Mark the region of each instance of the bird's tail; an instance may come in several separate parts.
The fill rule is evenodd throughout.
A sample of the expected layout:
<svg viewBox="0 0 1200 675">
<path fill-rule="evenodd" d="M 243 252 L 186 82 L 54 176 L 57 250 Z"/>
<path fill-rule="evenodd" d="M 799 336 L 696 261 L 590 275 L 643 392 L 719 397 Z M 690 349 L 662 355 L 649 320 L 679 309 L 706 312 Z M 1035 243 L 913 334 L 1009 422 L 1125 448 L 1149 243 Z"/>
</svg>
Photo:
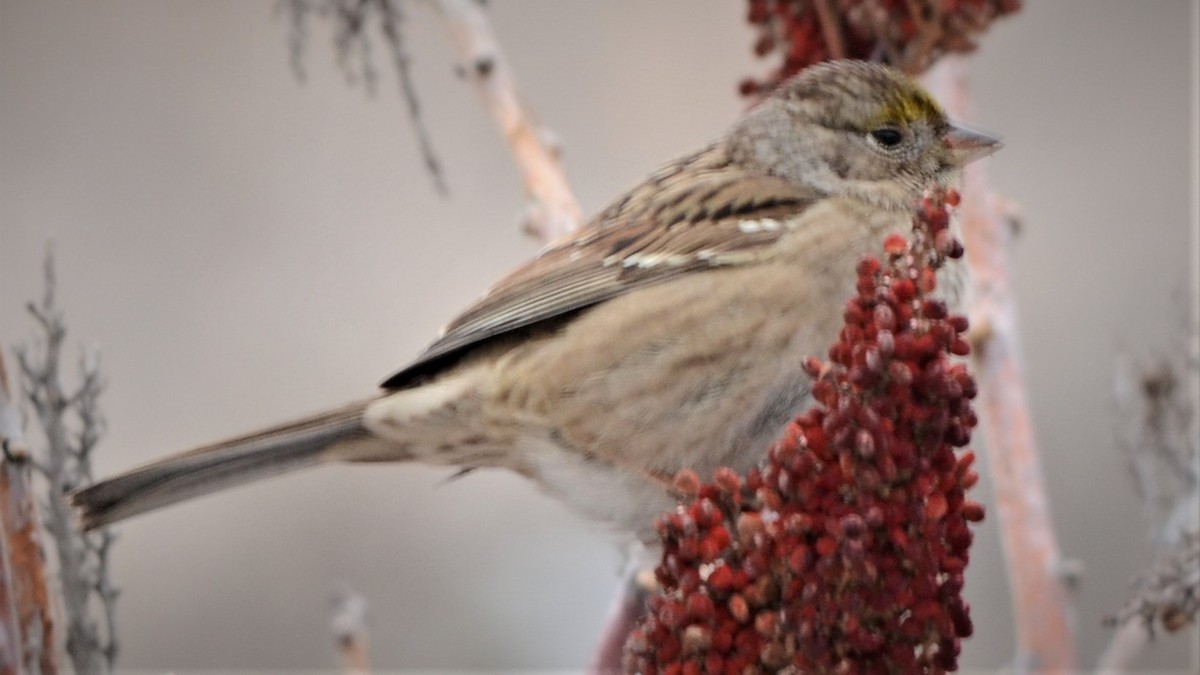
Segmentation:
<svg viewBox="0 0 1200 675">
<path fill-rule="evenodd" d="M 369 401 L 365 401 L 165 458 L 74 492 L 68 498 L 77 509 L 83 529 L 100 527 L 141 513 L 259 479 L 315 465 L 335 446 L 380 442 L 362 426 L 363 413 Z"/>
</svg>

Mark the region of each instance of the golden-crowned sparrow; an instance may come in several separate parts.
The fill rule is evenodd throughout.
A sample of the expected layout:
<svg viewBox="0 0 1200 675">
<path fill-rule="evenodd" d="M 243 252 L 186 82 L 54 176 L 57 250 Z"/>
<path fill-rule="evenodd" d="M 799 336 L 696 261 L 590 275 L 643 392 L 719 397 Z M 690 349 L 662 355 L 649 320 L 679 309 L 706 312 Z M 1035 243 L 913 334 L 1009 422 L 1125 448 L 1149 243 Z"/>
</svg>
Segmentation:
<svg viewBox="0 0 1200 675">
<path fill-rule="evenodd" d="M 927 93 L 893 69 L 860 62 L 833 62 L 812 67 L 785 83 L 710 146 L 672 162 L 620 197 L 582 228 L 504 278 L 462 314 L 414 361 L 384 382 L 382 392 L 363 402 L 164 459 L 81 490 L 72 496 L 86 527 L 95 527 L 217 489 L 323 462 L 413 461 L 467 467 L 502 467 L 517 471 L 582 512 L 648 536 L 654 515 L 672 505 L 669 477 L 686 466 L 705 476 L 721 464 L 747 470 L 807 398 L 808 380 L 801 367 L 803 356 L 823 351 L 838 331 L 843 301 L 852 294 L 857 259 L 878 247 L 886 231 L 906 229 L 912 208 L 925 188 L 948 181 L 962 165 L 999 147 L 996 139 L 953 125 Z"/>
</svg>

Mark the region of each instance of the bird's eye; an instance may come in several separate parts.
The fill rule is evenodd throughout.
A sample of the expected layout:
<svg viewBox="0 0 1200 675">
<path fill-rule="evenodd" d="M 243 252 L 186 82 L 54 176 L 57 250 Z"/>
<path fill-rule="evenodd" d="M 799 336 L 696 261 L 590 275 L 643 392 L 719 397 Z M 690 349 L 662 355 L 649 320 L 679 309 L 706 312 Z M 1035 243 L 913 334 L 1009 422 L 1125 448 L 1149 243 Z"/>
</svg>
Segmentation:
<svg viewBox="0 0 1200 675">
<path fill-rule="evenodd" d="M 903 139 L 903 135 L 900 130 L 890 127 L 883 127 L 870 132 L 871 137 L 878 143 L 884 147 L 889 148 L 895 147 L 901 143 Z"/>
</svg>

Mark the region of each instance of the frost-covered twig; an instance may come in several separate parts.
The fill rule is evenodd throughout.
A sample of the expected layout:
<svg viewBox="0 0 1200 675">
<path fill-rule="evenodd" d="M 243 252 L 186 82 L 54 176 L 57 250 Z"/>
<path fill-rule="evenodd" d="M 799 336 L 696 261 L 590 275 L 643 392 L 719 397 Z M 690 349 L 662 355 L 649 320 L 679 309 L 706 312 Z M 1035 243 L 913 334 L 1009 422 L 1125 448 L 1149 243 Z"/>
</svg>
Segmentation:
<svg viewBox="0 0 1200 675">
<path fill-rule="evenodd" d="M 1193 532 L 1183 534 L 1134 585 L 1134 595 L 1116 615 L 1108 619 L 1108 624 L 1121 626 L 1101 658 L 1098 669 L 1102 672 L 1117 672 L 1127 667 L 1153 637 L 1158 629 L 1174 632 L 1189 626 L 1195 626 L 1200 608 L 1200 535 Z"/>
<path fill-rule="evenodd" d="M 1190 229 L 1189 283 L 1186 297 L 1187 329 L 1150 365 L 1133 366 L 1126 360 L 1117 376 L 1118 437 L 1127 456 L 1134 485 L 1138 491 L 1158 554 L 1155 564 L 1136 582 L 1134 595 L 1109 623 L 1120 624 L 1098 663 L 1100 672 L 1123 671 L 1154 637 L 1156 626 L 1170 630 L 1182 623 L 1196 624 L 1200 589 L 1200 187 L 1200 90 L 1193 86 L 1191 104 Z M 1192 3 L 1192 60 L 1200 59 L 1200 4 Z M 1193 641 L 1192 668 L 1200 667 L 1200 641 Z"/>
<path fill-rule="evenodd" d="M 845 58 L 846 52 L 839 18 L 834 9 L 831 0 L 814 0 L 813 5 L 818 18 L 823 38 L 828 51 L 829 60 L 836 60 Z"/>
<path fill-rule="evenodd" d="M 460 70 L 475 85 L 503 135 L 521 175 L 529 203 L 523 229 L 545 242 L 552 241 L 582 224 L 584 215 L 567 181 L 552 135 L 536 123 L 532 114 L 519 98 L 515 81 L 480 0 L 432 0 L 453 38 L 463 64 Z M 302 53 L 307 37 L 309 16 L 331 19 L 334 25 L 334 43 L 339 63 L 350 78 L 361 77 L 370 90 L 378 77 L 372 61 L 370 31 L 378 27 L 394 62 L 401 90 L 426 165 L 439 191 L 446 191 L 439 162 L 433 149 L 410 72 L 410 62 L 402 32 L 404 17 L 401 0 L 280 0 L 280 6 L 291 20 L 289 39 L 293 69 L 303 78 Z"/>
<path fill-rule="evenodd" d="M 1075 667 L 1074 613 L 1063 572 L 1067 568 L 1061 556 L 1050 513 L 1022 370 L 1010 257 L 1011 221 L 1004 202 L 990 190 L 980 163 L 967 167 L 961 209 L 966 254 L 972 279 L 970 318 L 975 332 L 975 360 L 980 389 L 981 424 L 996 498 L 998 519 L 1011 588 L 1017 639 L 1016 669 L 1022 672 L 1068 672 Z M 941 60 L 929 74 L 928 81 L 953 118 L 970 118 L 966 61 L 952 55 Z"/>
<path fill-rule="evenodd" d="M 298 78 L 304 79 L 303 52 L 308 33 L 308 18 L 313 15 L 330 20 L 333 24 L 336 58 L 346 76 L 352 81 L 360 77 L 369 93 L 374 91 L 378 78 L 372 57 L 370 32 L 377 24 L 394 64 L 399 81 L 399 86 L 424 163 L 439 193 L 446 193 L 447 189 L 440 161 L 434 149 L 429 131 L 422 113 L 419 99 L 411 76 L 410 61 L 402 31 L 405 16 L 401 9 L 401 0 L 280 0 L 279 7 L 290 19 L 289 45 L 292 66 Z"/>
<path fill-rule="evenodd" d="M 1188 335 L 1176 339 L 1149 363 L 1134 364 L 1128 356 L 1118 366 L 1116 400 L 1119 445 L 1125 454 L 1134 487 L 1141 500 L 1147 526 L 1156 552 L 1156 562 L 1136 581 L 1132 597 L 1108 623 L 1118 627 L 1097 664 L 1101 672 L 1123 671 L 1150 644 L 1159 628 L 1171 632 L 1196 621 L 1200 594 L 1200 387 L 1196 381 L 1200 374 L 1200 350 L 1196 346 L 1200 330 L 1196 323 L 1198 288 L 1192 287 Z"/>
<path fill-rule="evenodd" d="M 583 213 L 567 180 L 557 149 L 548 140 L 549 134 L 537 124 L 531 112 L 521 101 L 514 76 L 494 34 L 484 9 L 478 0 L 433 0 L 450 31 L 463 64 L 462 71 L 475 85 L 501 131 L 521 175 L 529 203 L 524 230 L 545 242 L 552 241 L 580 226 L 583 221 Z"/>
<path fill-rule="evenodd" d="M 370 672 L 369 660 L 367 619 L 368 615 L 368 604 L 365 597 L 347 584 L 339 584 L 334 595 L 330 625 L 341 657 L 343 672 L 347 675 L 365 675 Z"/>
<path fill-rule="evenodd" d="M 66 649 L 77 673 L 103 673 L 111 670 L 117 651 L 114 609 L 117 592 L 108 578 L 108 553 L 114 537 L 107 529 L 85 535 L 80 532 L 65 498 L 67 492 L 92 482 L 91 454 L 104 431 L 105 423 L 97 405 L 103 386 L 97 354 L 85 352 L 80 363 L 81 383 L 72 390 L 65 389 L 61 369 L 62 351 L 67 331 L 61 309 L 56 305 L 56 279 L 52 255 L 48 253 L 45 263 L 45 292 L 41 302 L 27 305 L 43 334 L 31 348 L 17 349 L 25 396 L 36 416 L 46 443 L 46 453 L 34 457 L 33 466 L 49 482 L 49 494 L 42 508 L 45 527 L 57 549 L 66 625 Z M 93 618 L 90 608 L 95 597 L 103 609 L 103 626 Z"/>
<path fill-rule="evenodd" d="M 1200 519 L 1200 434 L 1196 428 L 1197 406 L 1196 394 L 1192 385 L 1198 366 L 1191 362 L 1185 340 L 1177 340 L 1149 364 L 1134 364 L 1126 357 L 1118 368 L 1116 395 L 1119 445 L 1126 456 L 1130 475 L 1136 492 L 1142 501 L 1147 524 L 1158 548 L 1170 548 L 1183 534 L 1197 531 Z"/>
</svg>

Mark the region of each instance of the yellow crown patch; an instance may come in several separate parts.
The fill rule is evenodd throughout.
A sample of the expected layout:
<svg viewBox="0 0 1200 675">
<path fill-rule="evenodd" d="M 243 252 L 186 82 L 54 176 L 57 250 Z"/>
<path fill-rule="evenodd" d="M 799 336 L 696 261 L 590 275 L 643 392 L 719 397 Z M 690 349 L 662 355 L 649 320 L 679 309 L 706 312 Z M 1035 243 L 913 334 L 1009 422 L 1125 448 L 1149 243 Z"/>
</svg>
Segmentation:
<svg viewBox="0 0 1200 675">
<path fill-rule="evenodd" d="M 941 108 L 928 93 L 916 87 L 902 89 L 888 101 L 873 121 L 878 124 L 889 124 L 905 126 L 917 121 L 935 121 L 946 117 Z"/>
</svg>

